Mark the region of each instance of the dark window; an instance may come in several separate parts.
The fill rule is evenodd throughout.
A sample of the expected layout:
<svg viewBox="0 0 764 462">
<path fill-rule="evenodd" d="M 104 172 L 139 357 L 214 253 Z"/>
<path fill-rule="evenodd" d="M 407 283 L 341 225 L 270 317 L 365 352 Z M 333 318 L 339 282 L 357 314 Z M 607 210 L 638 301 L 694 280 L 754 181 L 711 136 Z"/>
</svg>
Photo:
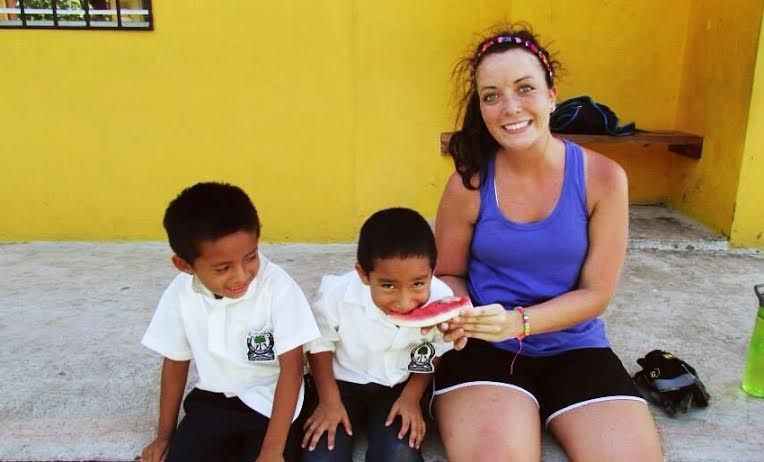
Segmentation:
<svg viewBox="0 0 764 462">
<path fill-rule="evenodd" d="M 108 29 L 131 30 L 153 30 L 153 19 L 151 9 L 151 0 L 0 0 L 0 28 L 53 29 Z"/>
</svg>

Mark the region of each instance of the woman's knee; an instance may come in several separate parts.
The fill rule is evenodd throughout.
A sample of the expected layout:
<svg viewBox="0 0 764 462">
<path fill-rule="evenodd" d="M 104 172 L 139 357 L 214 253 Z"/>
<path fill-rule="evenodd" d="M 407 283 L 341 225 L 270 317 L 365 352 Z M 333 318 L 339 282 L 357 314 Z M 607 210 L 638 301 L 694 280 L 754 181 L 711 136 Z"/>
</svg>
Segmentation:
<svg viewBox="0 0 764 462">
<path fill-rule="evenodd" d="M 635 461 L 662 461 L 663 457 L 660 439 L 653 419 L 645 403 L 629 400 L 612 400 L 585 405 L 562 414 L 550 421 L 549 428 L 572 460 L 591 460 L 595 458 L 602 460 Z"/>
<path fill-rule="evenodd" d="M 449 462 L 490 462 L 501 461 L 524 462 L 538 462 L 540 458 L 540 442 L 533 439 L 515 439 L 493 435 L 487 435 L 486 439 L 481 437 L 478 441 L 462 439 L 451 440 L 444 444 Z"/>
<path fill-rule="evenodd" d="M 521 461 L 538 461 L 540 457 L 540 423 L 537 404 L 525 393 L 496 386 L 472 386 L 444 394 L 438 399 L 437 406 L 439 429 L 447 454 L 449 462 L 474 462 L 504 460 Z"/>
</svg>

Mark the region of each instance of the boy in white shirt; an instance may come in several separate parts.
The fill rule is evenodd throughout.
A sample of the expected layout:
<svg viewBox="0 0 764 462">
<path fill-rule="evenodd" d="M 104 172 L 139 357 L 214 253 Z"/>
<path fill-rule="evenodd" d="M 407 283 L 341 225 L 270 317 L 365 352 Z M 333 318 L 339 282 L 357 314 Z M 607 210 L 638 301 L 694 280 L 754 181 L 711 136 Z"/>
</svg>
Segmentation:
<svg viewBox="0 0 764 462">
<path fill-rule="evenodd" d="M 368 436 L 367 461 L 422 462 L 419 449 L 426 430 L 420 405 L 421 398 L 430 384 L 435 360 L 454 346 L 444 341 L 438 329 L 432 329 L 424 336 L 418 328 L 397 327 L 384 316 L 389 312 L 408 312 L 428 302 L 453 295 L 447 285 L 433 276 L 436 254 L 434 236 L 426 220 L 415 211 L 403 207 L 378 211 L 365 222 L 360 232 L 355 270 L 340 276 L 324 276 L 313 308 L 321 333 L 321 339 L 309 343 L 309 362 L 317 396 L 309 396 L 306 411 L 310 413 L 304 425 L 303 462 L 335 461 L 352 462 L 353 431 L 365 428 Z"/>
<path fill-rule="evenodd" d="M 231 184 L 199 183 L 184 190 L 169 204 L 164 217 L 164 224 L 173 253 L 172 261 L 181 272 L 166 289 L 142 341 L 144 345 L 164 356 L 162 371 L 157 437 L 142 451 L 143 462 L 209 462 L 221 458 L 251 462 L 297 460 L 299 449 L 299 428 L 293 422 L 300 412 L 303 398 L 303 345 L 319 336 L 317 325 L 301 289 L 281 268 L 267 260 L 258 250 L 260 223 L 256 210 L 246 193 Z M 194 362 L 200 379 L 184 401 L 185 417 L 175 429 L 191 358 Z"/>
</svg>

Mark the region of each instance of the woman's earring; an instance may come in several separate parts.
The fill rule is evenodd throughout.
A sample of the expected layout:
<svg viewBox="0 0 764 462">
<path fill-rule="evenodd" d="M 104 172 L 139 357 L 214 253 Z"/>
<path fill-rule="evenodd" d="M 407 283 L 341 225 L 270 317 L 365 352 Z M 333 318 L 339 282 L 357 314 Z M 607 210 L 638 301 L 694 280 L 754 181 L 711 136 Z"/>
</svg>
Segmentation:
<svg viewBox="0 0 764 462">
<path fill-rule="evenodd" d="M 552 104 L 550 113 L 553 113 L 556 109 L 556 105 L 554 104 Z"/>
</svg>

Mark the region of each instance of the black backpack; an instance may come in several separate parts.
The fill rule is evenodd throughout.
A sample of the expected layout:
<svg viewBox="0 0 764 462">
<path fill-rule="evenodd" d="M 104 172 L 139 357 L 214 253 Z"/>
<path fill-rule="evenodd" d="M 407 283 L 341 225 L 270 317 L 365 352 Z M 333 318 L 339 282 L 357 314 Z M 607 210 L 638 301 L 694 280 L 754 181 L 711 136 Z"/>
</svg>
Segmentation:
<svg viewBox="0 0 764 462">
<path fill-rule="evenodd" d="M 708 406 L 710 400 L 710 396 L 694 368 L 685 362 L 670 353 L 659 350 L 653 350 L 641 358 L 637 359 L 637 363 L 643 368 L 632 377 L 635 382 L 651 401 L 662 407 L 669 416 L 675 416 L 677 412 L 686 413 L 693 406 L 704 408 Z"/>
<path fill-rule="evenodd" d="M 581 134 L 596 134 L 616 136 L 625 136 L 635 134 L 637 130 L 633 122 L 620 127 L 618 118 L 612 110 L 607 106 L 596 103 L 590 96 L 578 96 L 564 101 L 560 103 L 550 117 L 550 128 L 552 132 L 558 133 Z"/>
</svg>

